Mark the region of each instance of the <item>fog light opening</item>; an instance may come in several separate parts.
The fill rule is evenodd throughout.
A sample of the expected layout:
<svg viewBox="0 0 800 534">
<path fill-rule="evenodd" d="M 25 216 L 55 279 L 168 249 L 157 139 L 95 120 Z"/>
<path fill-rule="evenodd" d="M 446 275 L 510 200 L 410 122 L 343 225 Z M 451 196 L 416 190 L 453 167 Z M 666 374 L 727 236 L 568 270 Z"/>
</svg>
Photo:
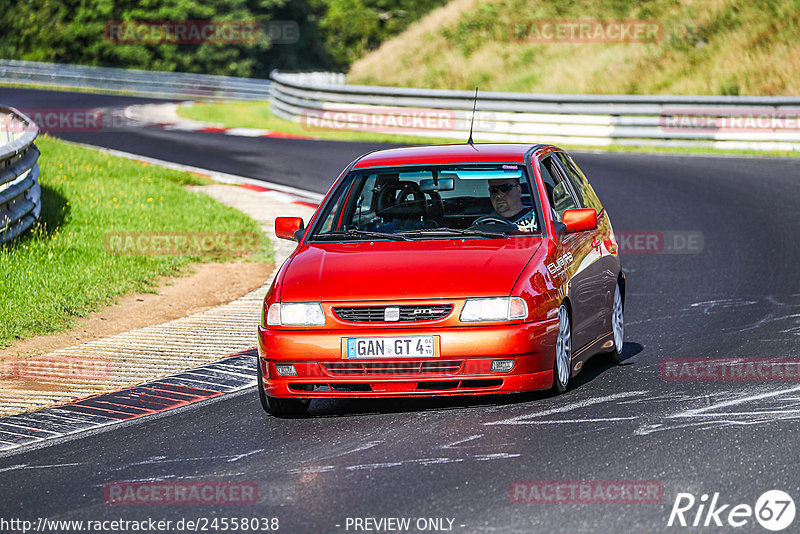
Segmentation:
<svg viewBox="0 0 800 534">
<path fill-rule="evenodd" d="M 515 359 L 508 359 L 506 360 L 496 360 L 492 361 L 491 368 L 491 372 L 507 372 L 513 370 Z"/>
<path fill-rule="evenodd" d="M 288 364 L 276 364 L 276 370 L 279 375 L 283 376 L 294 377 L 298 376 L 297 370 L 295 369 L 294 365 Z"/>
</svg>

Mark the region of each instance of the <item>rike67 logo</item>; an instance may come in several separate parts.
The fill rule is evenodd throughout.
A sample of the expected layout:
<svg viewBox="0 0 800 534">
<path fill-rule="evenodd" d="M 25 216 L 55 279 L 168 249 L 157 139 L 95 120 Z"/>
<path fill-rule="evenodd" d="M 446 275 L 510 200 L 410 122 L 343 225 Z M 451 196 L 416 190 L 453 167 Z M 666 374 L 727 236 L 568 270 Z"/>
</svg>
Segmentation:
<svg viewBox="0 0 800 534">
<path fill-rule="evenodd" d="M 764 528 L 771 531 L 782 531 L 793 523 L 796 511 L 794 502 L 791 496 L 780 490 L 771 490 L 760 495 L 753 506 L 744 503 L 733 505 L 722 501 L 717 491 L 713 495 L 703 494 L 698 500 L 692 493 L 678 493 L 670 514 L 667 526 L 695 527 L 726 526 L 736 528 L 751 525 L 753 519 Z"/>
</svg>

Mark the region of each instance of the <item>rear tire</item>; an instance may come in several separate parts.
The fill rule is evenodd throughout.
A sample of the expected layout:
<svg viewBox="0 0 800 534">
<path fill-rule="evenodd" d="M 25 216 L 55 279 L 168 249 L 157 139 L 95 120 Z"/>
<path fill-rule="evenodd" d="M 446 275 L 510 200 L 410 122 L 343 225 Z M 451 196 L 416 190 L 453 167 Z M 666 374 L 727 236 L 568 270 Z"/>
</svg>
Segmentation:
<svg viewBox="0 0 800 534">
<path fill-rule="evenodd" d="M 618 364 L 621 360 L 621 355 L 624 343 L 624 317 L 623 313 L 624 307 L 624 303 L 619 283 L 617 283 L 614 298 L 614 302 L 612 306 L 612 324 L 613 340 L 614 346 L 613 351 L 608 354 L 608 360 L 613 364 Z"/>
<path fill-rule="evenodd" d="M 266 395 L 263 386 L 263 377 L 260 357 L 257 357 L 257 370 L 258 382 L 257 387 L 262 408 L 268 413 L 274 416 L 297 416 L 304 415 L 307 411 L 311 401 L 307 399 L 286 399 L 273 397 Z"/>
<path fill-rule="evenodd" d="M 568 389 L 571 372 L 571 361 L 572 357 L 571 346 L 571 323 L 568 308 L 563 302 L 559 308 L 558 315 L 559 322 L 553 372 L 553 385 L 551 391 L 557 395 L 563 393 Z"/>
</svg>

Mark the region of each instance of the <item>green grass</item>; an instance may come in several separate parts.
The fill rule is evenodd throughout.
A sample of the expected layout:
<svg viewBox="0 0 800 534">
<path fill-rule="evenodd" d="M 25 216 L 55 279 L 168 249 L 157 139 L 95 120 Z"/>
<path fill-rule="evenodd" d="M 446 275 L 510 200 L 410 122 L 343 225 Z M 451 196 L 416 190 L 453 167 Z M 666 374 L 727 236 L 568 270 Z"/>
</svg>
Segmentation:
<svg viewBox="0 0 800 534">
<path fill-rule="evenodd" d="M 257 223 L 245 215 L 202 194 L 189 192 L 182 186 L 209 182 L 195 175 L 143 164 L 65 143 L 45 136 L 39 139 L 42 195 L 42 214 L 35 229 L 0 250 L 0 348 L 10 345 L 14 340 L 63 330 L 73 325 L 75 320 L 127 293 L 137 291 L 153 291 L 159 276 L 177 276 L 188 274 L 192 263 L 211 261 L 226 261 L 241 257 L 226 251 L 195 255 L 147 255 L 117 254 L 106 252 L 106 235 L 113 232 L 245 232 L 258 234 L 258 249 L 246 259 L 254 261 L 270 261 L 272 257 L 269 241 L 260 231 Z"/>
<path fill-rule="evenodd" d="M 251 101 L 249 102 L 223 102 L 197 103 L 179 106 L 178 113 L 182 117 L 200 121 L 221 124 L 227 127 L 255 128 L 311 137 L 318 139 L 418 145 L 423 144 L 448 144 L 458 141 L 453 139 L 443 139 L 381 133 L 334 129 L 326 130 L 308 127 L 302 124 L 277 117 L 272 113 L 270 103 L 265 101 Z"/>
</svg>

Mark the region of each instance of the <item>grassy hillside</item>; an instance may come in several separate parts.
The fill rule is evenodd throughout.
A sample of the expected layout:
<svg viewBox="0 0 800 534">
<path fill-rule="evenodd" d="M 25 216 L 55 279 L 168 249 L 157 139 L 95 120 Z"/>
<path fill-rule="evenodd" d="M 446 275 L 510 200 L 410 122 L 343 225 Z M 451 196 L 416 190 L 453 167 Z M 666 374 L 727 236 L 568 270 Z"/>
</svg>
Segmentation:
<svg viewBox="0 0 800 534">
<path fill-rule="evenodd" d="M 800 0 L 646 0 L 634 3 L 623 0 L 501 0 L 489 2 L 454 0 L 409 27 L 404 33 L 384 43 L 379 49 L 353 64 L 349 74 L 349 83 L 437 88 L 471 89 L 478 85 L 482 90 L 561 93 L 763 95 L 800 95 Z M 663 28 L 663 38 L 653 43 L 588 43 L 560 42 L 538 43 L 515 39 L 512 29 L 527 21 L 552 19 L 656 20 Z"/>
</svg>

